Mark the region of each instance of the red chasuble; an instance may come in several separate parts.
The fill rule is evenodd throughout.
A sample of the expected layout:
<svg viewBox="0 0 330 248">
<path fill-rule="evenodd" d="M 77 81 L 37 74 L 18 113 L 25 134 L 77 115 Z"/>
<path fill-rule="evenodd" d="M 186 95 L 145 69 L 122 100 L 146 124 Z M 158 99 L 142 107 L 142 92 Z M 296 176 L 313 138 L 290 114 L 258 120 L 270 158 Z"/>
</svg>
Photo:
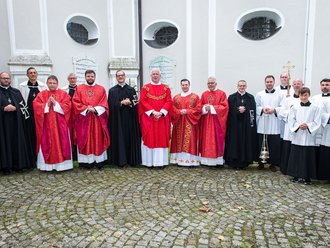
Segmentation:
<svg viewBox="0 0 330 248">
<path fill-rule="evenodd" d="M 218 89 L 212 92 L 208 90 L 204 92 L 201 97 L 201 102 L 202 106 L 206 104 L 214 105 L 213 106 L 216 112 L 216 115 L 211 114 L 210 111 L 206 114 L 202 115 L 200 122 L 200 139 L 199 143 L 200 155 L 201 157 L 212 158 L 222 157 L 224 153 L 224 143 L 226 131 L 226 124 L 228 112 L 228 103 L 226 93 Z"/>
<path fill-rule="evenodd" d="M 140 93 L 139 110 L 139 118 L 142 137 L 144 145 L 150 148 L 169 148 L 170 132 L 170 112 L 172 103 L 171 94 L 170 88 L 166 85 L 161 83 L 158 85 L 154 85 L 150 83 L 143 86 Z M 145 112 L 150 110 L 161 111 L 159 110 L 164 109 L 168 111 L 168 115 L 164 116 L 157 120 L 155 120 L 153 115 L 148 116 Z"/>
<path fill-rule="evenodd" d="M 173 127 L 171 145 L 171 153 L 181 153 L 183 152 L 195 155 L 198 155 L 197 144 L 197 140 L 199 132 L 198 122 L 201 116 L 201 110 L 200 99 L 197 94 L 192 93 L 187 96 L 176 95 L 173 99 L 172 114 L 172 118 Z M 186 108 L 187 114 L 181 116 L 180 111 Z"/>
<path fill-rule="evenodd" d="M 46 164 L 53 164 L 60 163 L 71 158 L 71 147 L 69 136 L 69 126 L 71 107 L 70 97 L 64 90 L 59 89 L 54 91 L 44 90 L 39 93 L 33 102 L 34 114 L 36 126 L 37 146 L 37 154 L 39 151 L 40 145 Z M 61 107 L 64 113 L 64 115 L 54 111 L 54 107 L 50 106 L 48 113 L 44 113 L 46 105 L 50 96 L 54 96 L 56 101 Z"/>
<path fill-rule="evenodd" d="M 110 144 L 110 138 L 107 126 L 107 124 L 109 113 L 108 103 L 106 93 L 104 87 L 96 84 L 92 86 L 86 85 L 85 84 L 77 86 L 72 102 L 74 110 L 74 123 L 76 131 L 77 143 L 80 154 L 87 155 L 93 154 L 94 155 L 99 156 L 104 153 Z M 80 114 L 87 109 L 89 105 L 94 107 L 99 106 L 104 107 L 106 111 L 100 115 L 90 112 L 85 115 Z"/>
</svg>

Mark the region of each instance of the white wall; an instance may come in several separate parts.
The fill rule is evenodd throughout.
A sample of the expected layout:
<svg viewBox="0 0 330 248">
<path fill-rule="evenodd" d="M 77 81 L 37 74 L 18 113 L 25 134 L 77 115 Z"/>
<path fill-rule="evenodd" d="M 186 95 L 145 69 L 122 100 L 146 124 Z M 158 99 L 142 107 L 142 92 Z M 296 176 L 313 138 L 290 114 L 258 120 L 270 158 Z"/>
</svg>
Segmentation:
<svg viewBox="0 0 330 248">
<path fill-rule="evenodd" d="M 311 73 L 312 82 L 307 82 L 311 87 L 313 95 L 319 92 L 319 80 L 324 77 L 329 77 L 330 60 L 328 60 L 330 20 L 328 16 L 330 5 L 329 0 L 262 0 L 231 0 L 142 0 L 142 29 L 159 20 L 168 21 L 175 24 L 180 32 L 176 42 L 167 48 L 159 49 L 151 48 L 142 41 L 143 58 L 144 84 L 150 80 L 149 69 L 150 61 L 159 56 L 174 58 L 176 65 L 172 85 L 173 95 L 180 91 L 179 82 L 181 78 L 190 78 L 192 85 L 192 89 L 199 94 L 205 90 L 207 77 L 211 75 L 217 77 L 219 88 L 225 90 L 228 95 L 236 90 L 236 82 L 240 79 L 247 79 L 249 92 L 254 93 L 264 88 L 263 81 L 265 75 L 273 74 L 279 84 L 279 76 L 288 60 L 296 65 L 296 69 L 291 72 L 292 79 L 305 76 L 305 63 L 313 68 L 308 68 Z M 61 85 L 67 84 L 66 77 L 73 69 L 72 57 L 93 57 L 97 63 L 97 81 L 108 89 L 110 84 L 109 69 L 109 62 L 116 58 L 131 58 L 138 63 L 138 34 L 137 0 L 100 0 L 96 1 L 84 0 L 14 0 L 1 0 L 0 5 L 0 70 L 8 70 L 8 60 L 16 54 L 48 54 L 52 63 L 51 72 L 59 77 Z M 284 18 L 284 25 L 280 31 L 271 38 L 261 41 L 251 41 L 243 38 L 235 31 L 235 24 L 240 16 L 246 12 L 260 8 L 278 11 Z M 90 46 L 81 45 L 72 40 L 66 32 L 66 22 L 71 15 L 82 14 L 94 20 L 99 29 L 100 35 L 98 43 Z M 306 46 L 306 26 L 309 4 L 315 7 L 314 25 L 310 26 L 315 36 L 309 44 L 309 56 L 305 56 Z M 6 13 L 13 13 L 9 18 Z M 33 17 L 28 16 L 33 12 Z"/>
<path fill-rule="evenodd" d="M 0 38 L 0 71 L 9 71 L 8 60 L 9 59 L 11 54 L 10 49 L 10 42 L 9 35 L 8 22 L 7 9 L 7 5 L 6 1 L 1 0 L 3 1 L 0 1 L 0 31 L 1 29 Z"/>
</svg>

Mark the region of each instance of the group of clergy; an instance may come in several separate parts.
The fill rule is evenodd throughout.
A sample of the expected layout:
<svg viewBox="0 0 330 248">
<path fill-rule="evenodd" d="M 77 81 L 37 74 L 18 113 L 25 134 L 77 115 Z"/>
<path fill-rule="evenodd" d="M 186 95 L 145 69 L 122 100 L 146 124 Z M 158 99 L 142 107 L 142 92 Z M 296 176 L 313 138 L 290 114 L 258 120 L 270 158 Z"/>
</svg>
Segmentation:
<svg viewBox="0 0 330 248">
<path fill-rule="evenodd" d="M 316 95 L 310 100 L 311 91 L 304 86 L 301 79 L 294 80 L 291 87 L 288 73 L 281 73 L 280 78 L 281 84 L 275 88 L 275 76 L 267 75 L 264 80 L 265 88 L 254 96 L 246 92 L 247 84 L 245 80 L 240 80 L 237 84 L 237 91 L 227 98 L 225 92 L 217 88 L 217 83 L 215 77 L 209 77 L 207 83 L 208 88 L 200 97 L 190 91 L 190 82 L 187 78 L 180 81 L 182 92 L 171 99 L 168 86 L 159 82 L 160 72 L 157 68 L 151 71 L 151 82 L 143 87 L 141 91 L 139 114 L 142 134 L 142 164 L 151 167 L 162 167 L 168 164 L 167 154 L 170 141 L 170 163 L 190 167 L 202 165 L 222 167 L 225 163 L 236 169 L 243 169 L 254 162 L 258 162 L 258 169 L 263 169 L 267 163 L 271 171 L 277 171 L 278 167 L 283 174 L 287 174 L 293 177 L 291 181 L 307 184 L 311 184 L 311 179 L 330 180 L 330 169 L 326 157 L 329 152 L 330 132 L 330 79 L 323 79 L 320 83 L 322 94 Z M 172 135 L 169 134 L 172 123 Z"/>
<path fill-rule="evenodd" d="M 104 87 L 95 83 L 96 73 L 90 69 L 85 72 L 85 83 L 77 86 L 77 77 L 71 73 L 68 77 L 69 85 L 62 89 L 58 88 L 58 78 L 53 75 L 49 76 L 45 85 L 37 80 L 38 73 L 33 66 L 27 69 L 28 81 L 21 83 L 20 90 L 10 87 L 11 77 L 6 71 L 1 73 L 0 149 L 1 153 L 0 168 L 5 173 L 35 167 L 47 171 L 55 170 L 59 171 L 73 169 L 73 160 L 77 159 L 80 167 L 88 169 L 95 167 L 101 170 L 106 163 L 120 166 L 141 164 L 151 168 L 165 168 L 169 163 L 192 167 L 201 165 L 223 167 L 225 163 L 236 169 L 243 169 L 257 160 L 259 169 L 263 169 L 265 164 L 269 164 L 273 172 L 279 167 L 283 173 L 293 176 L 293 181 L 309 184 L 311 178 L 330 180 L 330 167 L 326 166 L 325 155 L 329 150 L 330 133 L 329 129 L 330 99 L 330 79 L 321 80 L 322 95 L 313 97 L 309 102 L 310 90 L 304 87 L 301 80 L 294 80 L 292 87 L 288 86 L 289 79 L 286 72 L 280 75 L 281 85 L 275 88 L 275 78 L 271 75 L 265 76 L 265 90 L 258 92 L 255 97 L 247 92 L 247 82 L 241 79 L 237 84 L 237 91 L 227 98 L 226 93 L 218 88 L 215 77 L 209 77 L 207 81 L 207 89 L 200 97 L 190 91 L 190 80 L 182 79 L 180 83 L 182 92 L 172 98 L 169 86 L 160 82 L 161 74 L 159 68 L 152 68 L 150 75 L 150 82 L 142 86 L 139 98 L 134 88 L 127 84 L 125 72 L 121 69 L 116 72 L 117 84 L 108 91 L 108 98 Z M 259 156 L 262 150 L 267 152 L 263 156 Z"/>
</svg>

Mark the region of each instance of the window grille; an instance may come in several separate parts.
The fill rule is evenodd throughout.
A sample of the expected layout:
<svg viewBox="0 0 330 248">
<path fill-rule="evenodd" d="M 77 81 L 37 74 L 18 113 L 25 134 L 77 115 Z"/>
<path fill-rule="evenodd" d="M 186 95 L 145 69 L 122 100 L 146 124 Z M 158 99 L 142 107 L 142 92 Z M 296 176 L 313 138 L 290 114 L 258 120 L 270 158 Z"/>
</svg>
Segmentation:
<svg viewBox="0 0 330 248">
<path fill-rule="evenodd" d="M 88 32 L 86 28 L 82 25 L 82 24 L 71 22 L 67 24 L 67 30 L 71 38 L 77 42 L 81 44 L 85 44 L 88 43 Z"/>
<path fill-rule="evenodd" d="M 242 31 L 238 31 L 242 36 L 248 39 L 255 40 L 261 40 L 266 39 L 270 37 L 276 33 L 282 27 L 277 27 L 275 21 L 269 18 L 265 17 L 255 17 L 245 22 L 242 27 Z"/>
<path fill-rule="evenodd" d="M 162 47 L 166 47 L 174 43 L 178 36 L 178 32 L 177 28 L 169 26 L 165 27 L 163 27 L 156 32 L 155 35 L 155 41 Z"/>
</svg>

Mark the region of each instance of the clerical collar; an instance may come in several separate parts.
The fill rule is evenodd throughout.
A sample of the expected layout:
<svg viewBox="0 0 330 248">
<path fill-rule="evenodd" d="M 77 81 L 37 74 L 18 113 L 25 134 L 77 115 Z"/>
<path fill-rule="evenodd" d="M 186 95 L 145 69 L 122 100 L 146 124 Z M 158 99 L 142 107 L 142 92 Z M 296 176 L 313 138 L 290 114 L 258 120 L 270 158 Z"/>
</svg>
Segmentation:
<svg viewBox="0 0 330 248">
<path fill-rule="evenodd" d="M 293 94 L 294 99 L 295 98 L 299 98 L 299 95 Z"/>
<path fill-rule="evenodd" d="M 39 84 L 38 86 L 38 82 L 37 80 L 35 84 L 34 84 L 30 81 L 28 81 L 27 86 L 30 88 L 38 88 Z"/>
<path fill-rule="evenodd" d="M 161 82 L 156 83 L 152 81 L 151 80 L 151 84 L 154 85 L 161 85 Z"/>
<path fill-rule="evenodd" d="M 191 91 L 190 88 L 188 92 L 181 92 L 181 96 L 183 97 L 187 96 L 191 94 Z"/>
<path fill-rule="evenodd" d="M 0 85 L 0 87 L 6 89 L 7 90 L 10 86 L 11 85 L 7 86 L 4 86 Z"/>
<path fill-rule="evenodd" d="M 237 92 L 240 96 L 244 96 L 246 93 L 245 91 L 243 94 L 238 91 Z"/>
<path fill-rule="evenodd" d="M 326 93 L 322 93 L 322 97 L 329 97 L 330 96 L 330 92 Z"/>
<path fill-rule="evenodd" d="M 95 82 L 92 84 L 88 84 L 90 83 L 85 82 L 85 85 L 90 86 L 95 86 Z"/>
<path fill-rule="evenodd" d="M 280 89 L 283 90 L 287 90 L 288 88 L 288 86 L 284 86 L 280 85 Z"/>
<path fill-rule="evenodd" d="M 273 89 L 270 91 L 269 92 L 266 88 L 265 91 L 267 93 L 274 93 L 275 91 L 275 89 Z"/>
<path fill-rule="evenodd" d="M 119 86 L 123 88 L 126 84 L 127 83 L 120 84 L 119 82 L 118 85 Z"/>
<path fill-rule="evenodd" d="M 69 89 L 74 89 L 78 86 L 76 84 L 75 86 L 69 85 Z"/>
<path fill-rule="evenodd" d="M 309 101 L 305 103 L 301 102 L 300 103 L 301 106 L 304 106 L 309 107 L 311 104 Z"/>
</svg>

